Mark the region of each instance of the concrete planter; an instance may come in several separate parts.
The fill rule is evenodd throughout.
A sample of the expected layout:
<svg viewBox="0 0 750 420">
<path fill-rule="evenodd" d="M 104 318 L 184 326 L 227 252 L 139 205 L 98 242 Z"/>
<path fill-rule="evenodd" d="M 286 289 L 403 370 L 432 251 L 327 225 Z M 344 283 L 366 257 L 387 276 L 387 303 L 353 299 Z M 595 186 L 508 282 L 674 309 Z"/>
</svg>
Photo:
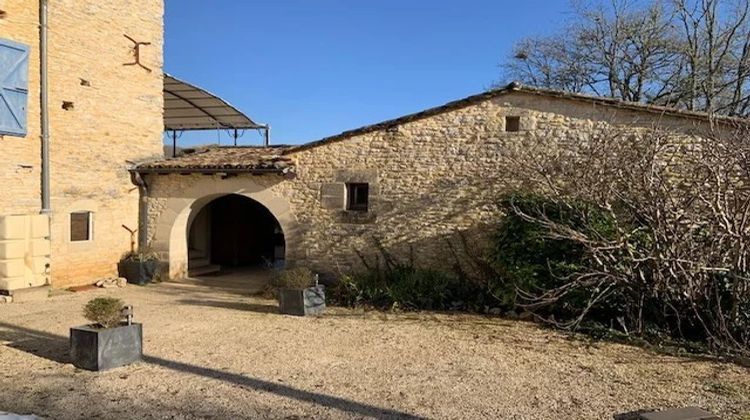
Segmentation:
<svg viewBox="0 0 750 420">
<path fill-rule="evenodd" d="M 324 286 L 318 285 L 313 287 L 302 289 L 279 289 L 279 305 L 280 313 L 284 314 L 300 316 L 313 315 L 319 314 L 323 312 L 325 308 L 325 297 Z"/>
<path fill-rule="evenodd" d="M 118 265 L 119 275 L 127 279 L 128 283 L 139 285 L 144 285 L 150 283 L 153 279 L 159 267 L 159 261 L 153 260 L 142 261 L 128 260 L 123 260 Z"/>
<path fill-rule="evenodd" d="M 70 351 L 73 364 L 78 368 L 95 371 L 110 369 L 127 365 L 142 359 L 142 324 L 134 323 L 130 325 L 122 325 L 118 327 L 105 329 L 98 329 L 91 326 L 84 326 L 70 328 Z"/>
</svg>

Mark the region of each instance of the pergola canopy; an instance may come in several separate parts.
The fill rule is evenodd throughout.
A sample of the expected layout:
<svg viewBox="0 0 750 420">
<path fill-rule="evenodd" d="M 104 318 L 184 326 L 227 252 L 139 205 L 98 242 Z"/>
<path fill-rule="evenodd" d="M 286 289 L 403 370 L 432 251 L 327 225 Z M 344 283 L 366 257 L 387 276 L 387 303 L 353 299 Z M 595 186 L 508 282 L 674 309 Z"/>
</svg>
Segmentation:
<svg viewBox="0 0 750 420">
<path fill-rule="evenodd" d="M 178 79 L 165 73 L 164 78 L 164 122 L 165 130 L 172 131 L 227 129 L 256 129 L 267 128 L 266 125 L 256 123 L 229 103 L 205 90 Z"/>
</svg>

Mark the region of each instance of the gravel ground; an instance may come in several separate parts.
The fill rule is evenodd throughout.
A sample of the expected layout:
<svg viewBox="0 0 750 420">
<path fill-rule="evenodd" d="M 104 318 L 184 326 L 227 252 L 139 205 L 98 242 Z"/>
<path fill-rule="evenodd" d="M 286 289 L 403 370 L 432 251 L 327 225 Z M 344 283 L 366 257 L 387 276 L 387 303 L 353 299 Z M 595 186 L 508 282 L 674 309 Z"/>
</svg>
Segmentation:
<svg viewBox="0 0 750 420">
<path fill-rule="evenodd" d="M 331 308 L 322 317 L 300 318 L 278 315 L 275 302 L 247 296 L 237 289 L 220 290 L 195 285 L 166 283 L 151 286 L 101 290 L 56 296 L 40 303 L 18 303 L 0 306 L 0 411 L 39 415 L 51 419 L 82 418 L 422 418 L 585 419 L 608 419 L 614 413 L 646 408 L 698 405 L 730 419 L 750 419 L 750 370 L 735 365 L 657 355 L 639 348 L 607 343 L 588 343 L 527 323 L 481 316 L 427 313 L 390 314 Z M 76 369 L 67 361 L 68 327 L 85 323 L 80 310 L 87 300 L 100 295 L 114 295 L 135 306 L 137 321 L 144 323 L 145 362 L 99 374 Z"/>
</svg>

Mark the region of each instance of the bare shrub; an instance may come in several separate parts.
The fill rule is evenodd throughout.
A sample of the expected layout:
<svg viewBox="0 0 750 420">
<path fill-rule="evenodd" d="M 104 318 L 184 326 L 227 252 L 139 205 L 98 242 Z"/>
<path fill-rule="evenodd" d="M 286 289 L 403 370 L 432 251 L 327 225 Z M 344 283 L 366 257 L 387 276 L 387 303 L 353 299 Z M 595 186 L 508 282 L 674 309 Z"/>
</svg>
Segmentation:
<svg viewBox="0 0 750 420">
<path fill-rule="evenodd" d="M 546 238 L 573 242 L 584 250 L 584 263 L 571 272 L 556 274 L 561 281 L 553 288 L 540 289 L 519 287 L 517 291 L 519 304 L 533 311 L 555 304 L 573 295 L 585 296 L 586 302 L 575 315 L 563 320 L 550 320 L 560 327 L 574 329 L 588 316 L 591 308 L 613 296 L 625 298 L 627 305 L 617 322 L 626 333 L 643 335 L 651 326 L 677 336 L 704 341 L 717 351 L 747 353 L 750 349 L 750 282 L 748 278 L 748 247 L 750 243 L 750 147 L 747 127 L 722 125 L 698 136 L 681 136 L 654 128 L 640 131 L 611 129 L 599 132 L 586 141 L 515 149 L 509 153 L 510 162 L 524 176 L 523 190 L 541 195 L 557 209 L 565 208 L 578 223 L 573 224 L 550 216 L 546 207 L 530 209 L 511 204 L 510 210 L 517 216 L 543 229 Z M 606 235 L 597 234 L 593 214 L 606 216 L 613 227 Z M 591 212 L 573 203 L 587 203 L 598 210 Z"/>
<path fill-rule="evenodd" d="M 278 273 L 273 280 L 273 286 L 278 289 L 282 288 L 287 289 L 301 289 L 313 286 L 315 285 L 316 279 L 315 275 L 309 268 L 303 267 L 295 267 L 297 268 L 286 269 Z"/>
</svg>

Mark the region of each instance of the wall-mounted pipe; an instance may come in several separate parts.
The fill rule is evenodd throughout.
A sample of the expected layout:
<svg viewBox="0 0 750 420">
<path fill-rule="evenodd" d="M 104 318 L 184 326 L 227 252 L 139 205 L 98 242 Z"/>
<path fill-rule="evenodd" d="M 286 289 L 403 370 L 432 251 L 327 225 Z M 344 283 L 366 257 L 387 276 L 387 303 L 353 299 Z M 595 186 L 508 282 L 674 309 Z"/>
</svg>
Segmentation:
<svg viewBox="0 0 750 420">
<path fill-rule="evenodd" d="M 147 184 L 139 172 L 132 169 L 130 171 L 131 182 L 138 187 L 139 193 L 139 213 L 138 218 L 139 222 L 138 229 L 138 249 L 143 250 L 147 249 L 148 233 L 147 231 L 148 227 L 148 209 L 147 204 L 148 188 Z"/>
<path fill-rule="evenodd" d="M 50 194 L 50 161 L 49 150 L 50 134 L 49 115 L 48 92 L 49 88 L 48 81 L 48 0 L 40 0 L 39 18 L 40 20 L 40 105 L 41 129 L 41 213 L 46 214 L 52 214 Z"/>
</svg>

